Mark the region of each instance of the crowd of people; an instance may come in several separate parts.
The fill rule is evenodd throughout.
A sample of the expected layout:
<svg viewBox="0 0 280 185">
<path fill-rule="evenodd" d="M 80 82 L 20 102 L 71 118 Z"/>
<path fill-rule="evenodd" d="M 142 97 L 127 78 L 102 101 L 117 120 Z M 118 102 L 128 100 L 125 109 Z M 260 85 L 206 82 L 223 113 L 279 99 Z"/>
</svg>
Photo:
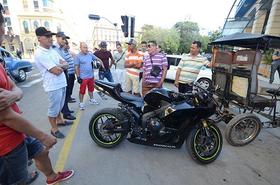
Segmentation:
<svg viewBox="0 0 280 185">
<path fill-rule="evenodd" d="M 48 97 L 48 109 L 47 114 L 50 127 L 50 136 L 35 127 L 19 113 L 21 112 L 15 103 L 22 98 L 23 93 L 7 75 L 3 66 L 0 65 L 0 184 L 23 184 L 30 183 L 30 174 L 28 174 L 27 164 L 29 159 L 34 159 L 36 166 L 46 177 L 46 184 L 53 184 L 68 179 L 73 176 L 74 171 L 70 170 L 56 173 L 53 169 L 49 156 L 49 151 L 57 141 L 56 139 L 62 139 L 66 136 L 59 129 L 60 126 L 71 126 L 76 118 L 73 114 L 75 112 L 69 108 L 68 104 L 78 101 L 80 110 L 85 110 L 84 96 L 87 91 L 90 98 L 88 103 L 96 105 L 100 103 L 94 97 L 94 89 L 95 77 L 94 73 L 98 73 L 99 80 L 105 80 L 112 82 L 120 83 L 123 90 L 133 95 L 144 97 L 148 92 L 154 88 L 162 88 L 168 69 L 168 63 L 166 55 L 156 41 L 142 41 L 139 48 L 135 39 L 130 39 L 127 43 L 127 49 L 123 49 L 121 43 L 117 42 L 116 48 L 112 54 L 107 48 L 107 43 L 103 40 L 99 45 L 99 49 L 95 48 L 94 52 L 89 50 L 87 43 L 83 42 L 80 43 L 80 51 L 77 55 L 70 51 L 69 41 L 70 37 L 63 32 L 53 33 L 44 27 L 38 27 L 35 31 L 39 44 L 34 55 L 34 60 L 43 78 L 43 87 Z M 190 54 L 184 55 L 180 61 L 176 75 L 175 86 L 178 87 L 179 92 L 185 92 L 191 89 L 190 84 L 197 76 L 201 67 L 206 64 L 207 60 L 199 55 L 201 44 L 198 40 L 191 44 Z M 77 101 L 73 96 L 73 91 L 75 80 L 79 83 L 79 97 Z M 4 18 L 0 13 L 0 34 L 4 35 Z M 53 36 L 57 38 L 53 44 Z M 99 65 L 96 65 L 96 60 Z"/>
</svg>

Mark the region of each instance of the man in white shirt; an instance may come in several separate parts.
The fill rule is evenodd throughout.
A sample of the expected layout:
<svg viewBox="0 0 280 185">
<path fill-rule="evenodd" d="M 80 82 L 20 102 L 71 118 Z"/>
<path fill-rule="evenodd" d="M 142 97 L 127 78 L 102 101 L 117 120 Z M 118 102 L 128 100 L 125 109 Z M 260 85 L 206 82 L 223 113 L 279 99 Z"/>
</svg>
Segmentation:
<svg viewBox="0 0 280 185">
<path fill-rule="evenodd" d="M 68 68 L 68 64 L 63 59 L 52 47 L 53 43 L 52 36 L 56 34 L 49 31 L 44 27 L 40 27 L 35 30 L 35 32 L 39 42 L 39 45 L 35 53 L 35 62 L 42 75 L 43 79 L 43 85 L 44 89 L 48 94 L 49 105 L 48 110 L 48 115 L 49 121 L 51 125 L 51 134 L 58 138 L 62 138 L 66 137 L 58 130 L 58 125 L 64 126 L 66 125 L 70 125 L 74 122 L 65 122 L 62 118 L 60 113 L 65 101 L 66 88 L 67 84 L 65 75 L 63 70 Z"/>
</svg>

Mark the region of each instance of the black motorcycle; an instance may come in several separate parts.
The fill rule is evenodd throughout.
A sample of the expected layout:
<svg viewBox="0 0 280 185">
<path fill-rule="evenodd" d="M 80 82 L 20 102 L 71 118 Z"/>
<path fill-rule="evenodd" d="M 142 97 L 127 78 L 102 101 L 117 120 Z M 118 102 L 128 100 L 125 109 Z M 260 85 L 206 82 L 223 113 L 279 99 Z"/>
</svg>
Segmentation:
<svg viewBox="0 0 280 185">
<path fill-rule="evenodd" d="M 123 92 L 120 85 L 102 81 L 96 81 L 95 84 L 96 89 L 110 96 L 120 102 L 118 108 L 105 108 L 95 113 L 92 117 L 89 124 L 89 131 L 92 139 L 100 146 L 106 148 L 114 147 L 121 143 L 126 138 L 131 142 L 140 144 L 166 148 L 180 148 L 186 139 L 186 144 L 188 151 L 193 159 L 201 163 L 205 164 L 213 162 L 220 154 L 222 147 L 222 136 L 219 129 L 209 117 L 216 113 L 216 105 L 212 98 L 212 94 L 200 87 L 196 83 L 197 88 L 193 92 L 184 94 L 171 91 L 163 88 L 159 89 L 155 88 L 145 95 L 144 99 L 127 93 Z"/>
</svg>

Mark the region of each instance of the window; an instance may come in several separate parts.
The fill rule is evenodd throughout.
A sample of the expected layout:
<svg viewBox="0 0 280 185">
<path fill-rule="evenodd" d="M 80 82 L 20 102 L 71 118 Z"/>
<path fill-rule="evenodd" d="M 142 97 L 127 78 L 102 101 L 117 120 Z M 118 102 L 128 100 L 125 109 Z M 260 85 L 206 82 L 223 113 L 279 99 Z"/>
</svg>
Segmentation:
<svg viewBox="0 0 280 185">
<path fill-rule="evenodd" d="M 44 25 L 48 30 L 50 27 L 50 25 L 48 21 L 46 21 L 45 20 Z"/>
<path fill-rule="evenodd" d="M 44 7 L 48 7 L 48 0 L 41 0 L 43 1 L 43 5 Z"/>
<path fill-rule="evenodd" d="M 23 21 L 23 25 L 24 31 L 25 33 L 29 33 L 29 29 L 28 22 L 27 21 Z"/>
<path fill-rule="evenodd" d="M 5 26 L 9 27 L 10 25 L 11 27 L 11 21 L 10 17 L 6 17 L 4 18 L 5 20 Z"/>
<path fill-rule="evenodd" d="M 33 22 L 34 30 L 39 27 L 39 25 L 38 21 L 35 21 Z"/>
<path fill-rule="evenodd" d="M 24 9 L 28 9 L 28 1 L 27 0 L 23 0 L 22 2 L 23 6 Z"/>
<path fill-rule="evenodd" d="M 7 0 L 3 0 L 3 5 L 7 5 L 7 3 L 8 5 Z"/>
<path fill-rule="evenodd" d="M 38 0 L 34 0 L 33 3 L 34 3 L 34 7 L 35 11 L 38 11 L 39 9 L 39 5 Z"/>
<path fill-rule="evenodd" d="M 61 32 L 62 28 L 61 30 L 61 24 L 58 24 L 57 27 L 57 32 Z"/>
</svg>

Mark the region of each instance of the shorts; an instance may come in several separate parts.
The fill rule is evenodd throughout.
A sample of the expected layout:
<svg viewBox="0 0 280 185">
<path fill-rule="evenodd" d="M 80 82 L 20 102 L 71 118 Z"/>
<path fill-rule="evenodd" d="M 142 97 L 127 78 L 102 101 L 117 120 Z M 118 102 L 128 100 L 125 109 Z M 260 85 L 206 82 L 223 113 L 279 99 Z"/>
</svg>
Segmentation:
<svg viewBox="0 0 280 185">
<path fill-rule="evenodd" d="M 140 93 L 140 87 L 139 76 L 136 76 L 126 75 L 125 80 L 125 89 L 123 89 L 127 92 L 131 92 L 132 91 L 134 93 Z"/>
<path fill-rule="evenodd" d="M 92 78 L 88 78 L 90 79 L 82 79 L 82 83 L 80 85 L 80 94 L 84 95 L 86 91 L 86 87 L 87 87 L 89 92 L 93 92 L 94 90 L 94 79 Z"/>
<path fill-rule="evenodd" d="M 6 155 L 4 156 L 0 156 L 0 183 L 1 185 L 14 184 L 25 183 L 28 177 L 27 165 L 28 159 L 32 159 L 37 155 L 41 153 L 44 149 L 43 145 L 36 139 L 31 137 L 26 137 L 25 140 L 12 151 Z"/>
<path fill-rule="evenodd" d="M 64 87 L 57 90 L 51 91 L 48 92 L 49 107 L 48 108 L 48 116 L 54 118 L 58 116 L 62 109 L 65 101 L 66 93 L 66 87 Z"/>
</svg>

